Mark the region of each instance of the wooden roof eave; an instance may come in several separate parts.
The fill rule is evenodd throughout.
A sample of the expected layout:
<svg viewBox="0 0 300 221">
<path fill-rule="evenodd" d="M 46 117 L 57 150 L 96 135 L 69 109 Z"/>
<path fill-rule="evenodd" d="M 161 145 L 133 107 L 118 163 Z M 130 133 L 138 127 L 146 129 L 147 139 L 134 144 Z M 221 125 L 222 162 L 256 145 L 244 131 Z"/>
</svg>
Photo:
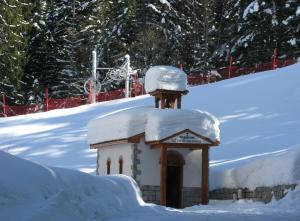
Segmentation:
<svg viewBox="0 0 300 221">
<path fill-rule="evenodd" d="M 135 143 L 139 143 L 141 138 L 144 137 L 145 133 L 144 132 L 130 137 L 129 138 L 125 138 L 113 140 L 103 142 L 92 144 L 90 144 L 90 149 L 96 149 L 111 146 L 120 144 Z"/>
<path fill-rule="evenodd" d="M 155 96 L 161 94 L 170 94 L 179 95 L 177 94 L 185 95 L 189 92 L 188 90 L 180 91 L 167 90 L 163 89 L 157 89 L 154 91 L 148 93 L 152 96 Z"/>
</svg>

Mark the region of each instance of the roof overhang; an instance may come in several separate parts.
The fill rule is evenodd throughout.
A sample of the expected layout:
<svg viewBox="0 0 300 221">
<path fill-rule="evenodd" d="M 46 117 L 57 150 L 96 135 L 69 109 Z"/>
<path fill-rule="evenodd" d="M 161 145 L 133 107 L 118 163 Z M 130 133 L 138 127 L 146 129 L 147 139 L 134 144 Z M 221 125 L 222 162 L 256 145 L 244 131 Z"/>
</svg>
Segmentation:
<svg viewBox="0 0 300 221">
<path fill-rule="evenodd" d="M 151 146 L 151 148 L 157 148 L 161 146 L 162 145 L 166 146 L 170 148 L 182 148 L 197 149 L 201 149 L 205 147 L 217 146 L 221 143 L 218 141 L 212 141 L 212 140 L 197 133 L 189 129 L 186 129 L 171 135 L 160 140 L 147 141 L 145 142 L 146 144 Z M 90 144 L 90 148 L 92 149 L 96 149 L 120 144 L 135 143 L 139 143 L 141 139 L 141 138 L 145 137 L 145 133 L 141 133 L 128 138 L 126 138 L 115 140 L 108 141 L 94 144 Z"/>
<path fill-rule="evenodd" d="M 145 133 L 141 133 L 128 138 L 119 139 L 115 140 L 107 141 L 99 143 L 94 144 L 90 144 L 90 148 L 92 149 L 96 149 L 105 147 L 110 146 L 121 144 L 134 143 L 139 143 L 141 138 L 145 136 Z"/>
<path fill-rule="evenodd" d="M 156 96 L 164 94 L 173 95 L 185 95 L 189 92 L 188 90 L 180 91 L 169 90 L 161 89 L 157 89 L 154 91 L 148 93 L 152 96 Z"/>
</svg>

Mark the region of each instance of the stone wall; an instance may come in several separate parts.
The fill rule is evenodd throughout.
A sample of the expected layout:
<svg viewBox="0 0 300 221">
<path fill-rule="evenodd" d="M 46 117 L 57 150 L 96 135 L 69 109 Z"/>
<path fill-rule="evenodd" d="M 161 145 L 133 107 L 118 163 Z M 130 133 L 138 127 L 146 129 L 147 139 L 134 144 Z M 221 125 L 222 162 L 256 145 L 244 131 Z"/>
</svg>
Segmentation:
<svg viewBox="0 0 300 221">
<path fill-rule="evenodd" d="M 292 184 L 290 185 L 279 185 L 272 187 L 258 187 L 254 190 L 250 190 L 246 188 L 227 188 L 217 189 L 210 191 L 209 195 L 209 199 L 214 200 L 230 200 L 247 199 L 251 199 L 255 201 L 260 201 L 266 203 L 270 202 L 273 197 L 277 200 L 281 199 L 287 194 L 288 190 L 294 190 L 297 184 Z M 183 187 L 182 192 L 182 208 L 200 204 L 200 188 L 194 187 Z M 159 204 L 160 202 L 160 188 L 161 187 L 157 186 L 144 185 L 140 187 L 142 194 L 143 198 L 145 202 Z"/>
<path fill-rule="evenodd" d="M 199 204 L 200 202 L 200 190 L 202 190 L 198 187 L 183 187 L 182 192 L 182 207 L 188 207 Z"/>
<path fill-rule="evenodd" d="M 140 184 L 139 176 L 141 175 L 140 164 L 141 163 L 138 155 L 141 154 L 141 150 L 138 148 L 138 144 L 133 144 L 132 147 L 132 157 L 131 155 L 132 164 L 131 168 L 132 172 L 132 177 L 136 182 L 139 186 Z"/>
<path fill-rule="evenodd" d="M 199 204 L 200 200 L 200 188 L 188 187 L 184 187 L 182 191 L 182 207 L 186 207 L 195 205 Z M 160 204 L 160 188 L 161 187 L 157 186 L 144 185 L 140 187 L 142 194 L 143 200 L 146 202 L 151 203 Z"/>
<path fill-rule="evenodd" d="M 226 188 L 218 189 L 210 191 L 209 196 L 210 199 L 221 200 L 228 200 L 247 199 L 251 199 L 255 201 L 260 201 L 266 203 L 270 202 L 271 201 L 273 197 L 277 200 L 281 199 L 282 198 L 286 195 L 287 191 L 291 189 L 291 190 L 295 189 L 296 184 L 292 184 L 288 185 L 279 185 L 272 187 L 258 187 L 254 189 L 256 190 L 251 190 L 247 188 Z"/>
<path fill-rule="evenodd" d="M 143 200 L 148 203 L 151 203 L 160 204 L 160 188 L 161 187 L 157 186 L 144 185 L 140 187 L 142 194 Z"/>
</svg>

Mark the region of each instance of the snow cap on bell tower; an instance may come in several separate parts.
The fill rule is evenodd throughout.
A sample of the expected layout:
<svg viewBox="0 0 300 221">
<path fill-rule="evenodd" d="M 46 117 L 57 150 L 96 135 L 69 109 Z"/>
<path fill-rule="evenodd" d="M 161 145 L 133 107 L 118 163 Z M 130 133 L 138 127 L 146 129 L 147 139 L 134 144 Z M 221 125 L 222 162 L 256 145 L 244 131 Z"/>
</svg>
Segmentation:
<svg viewBox="0 0 300 221">
<path fill-rule="evenodd" d="M 181 99 L 182 95 L 186 95 L 188 93 L 187 86 L 187 76 L 185 72 L 178 68 L 171 66 L 153 66 L 146 72 L 145 81 L 145 89 L 150 95 L 155 96 L 155 107 L 157 108 L 161 107 L 161 109 L 169 108 L 174 109 L 176 102 L 179 110 L 181 107 Z"/>
</svg>

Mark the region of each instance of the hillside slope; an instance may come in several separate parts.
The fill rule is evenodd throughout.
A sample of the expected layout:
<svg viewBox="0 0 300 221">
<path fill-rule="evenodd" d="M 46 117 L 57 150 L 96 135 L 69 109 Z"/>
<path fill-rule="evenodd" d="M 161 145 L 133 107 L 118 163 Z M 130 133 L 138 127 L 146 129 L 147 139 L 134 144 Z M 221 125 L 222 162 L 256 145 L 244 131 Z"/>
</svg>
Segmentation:
<svg viewBox="0 0 300 221">
<path fill-rule="evenodd" d="M 289 67 L 241 77 L 207 85 L 190 88 L 190 93 L 183 98 L 183 108 L 195 108 L 208 111 L 217 116 L 221 122 L 221 145 L 211 150 L 210 161 L 212 178 L 211 187 L 230 186 L 238 186 L 251 181 L 234 181 L 235 177 L 224 180 L 222 176 L 230 171 L 230 175 L 233 176 L 233 169 L 239 170 L 241 168 L 252 171 L 263 167 L 264 157 L 274 158 L 273 162 L 279 163 L 290 156 L 294 157 L 289 168 L 289 176 L 284 176 L 285 182 L 297 182 L 299 173 L 295 175 L 297 158 L 300 145 L 299 137 L 300 133 L 300 64 L 296 64 Z M 94 172 L 96 156 L 94 151 L 90 150 L 86 142 L 87 126 L 88 121 L 100 115 L 112 112 L 116 110 L 130 107 L 154 104 L 153 98 L 146 95 L 138 98 L 124 99 L 67 109 L 29 115 L 0 119 L 0 150 L 8 152 L 30 160 L 48 165 L 75 169 L 87 172 Z M 244 167 L 255 160 L 260 163 L 250 169 Z M 271 186 L 283 178 L 279 176 L 270 183 Z M 280 164 L 281 171 L 275 171 L 281 174 L 287 169 Z M 251 186 L 259 185 L 259 183 L 252 183 Z M 262 171 L 271 172 L 268 168 Z M 290 153 L 295 150 L 295 154 Z"/>
</svg>

